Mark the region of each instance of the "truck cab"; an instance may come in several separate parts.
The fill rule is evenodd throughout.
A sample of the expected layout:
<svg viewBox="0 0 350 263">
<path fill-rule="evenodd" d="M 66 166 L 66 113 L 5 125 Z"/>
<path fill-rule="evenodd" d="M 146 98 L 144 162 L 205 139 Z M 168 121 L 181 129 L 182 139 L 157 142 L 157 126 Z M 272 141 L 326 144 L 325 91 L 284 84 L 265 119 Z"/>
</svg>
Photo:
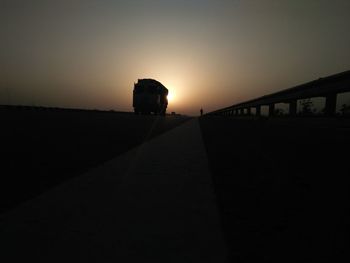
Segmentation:
<svg viewBox="0 0 350 263">
<path fill-rule="evenodd" d="M 168 102 L 167 97 L 168 93 L 168 89 L 163 85 L 159 82 L 153 79 L 138 79 L 138 83 L 134 83 L 133 96 L 133 102 L 134 112 L 137 114 L 141 113 L 144 114 L 149 114 L 153 113 L 156 115 L 158 114 L 165 115 Z"/>
</svg>

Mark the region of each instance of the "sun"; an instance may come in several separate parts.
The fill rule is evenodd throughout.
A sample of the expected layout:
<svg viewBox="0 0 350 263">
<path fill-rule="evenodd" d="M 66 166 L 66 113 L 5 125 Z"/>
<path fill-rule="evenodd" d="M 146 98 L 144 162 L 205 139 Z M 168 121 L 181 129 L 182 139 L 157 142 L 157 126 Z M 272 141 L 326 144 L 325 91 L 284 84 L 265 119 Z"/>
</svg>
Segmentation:
<svg viewBox="0 0 350 263">
<path fill-rule="evenodd" d="M 167 96 L 168 102 L 173 102 L 175 97 L 173 92 L 171 93 L 169 92 Z"/>
</svg>

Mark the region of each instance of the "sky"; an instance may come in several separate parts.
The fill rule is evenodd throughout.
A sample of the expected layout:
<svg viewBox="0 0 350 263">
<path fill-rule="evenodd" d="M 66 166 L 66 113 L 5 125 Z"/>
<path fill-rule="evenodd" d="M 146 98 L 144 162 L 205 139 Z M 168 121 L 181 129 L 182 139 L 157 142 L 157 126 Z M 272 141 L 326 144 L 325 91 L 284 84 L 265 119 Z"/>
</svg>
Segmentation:
<svg viewBox="0 0 350 263">
<path fill-rule="evenodd" d="M 0 104 L 28 105 L 127 111 L 132 111 L 132 91 L 134 82 L 142 78 L 154 78 L 169 88 L 170 98 L 168 110 L 191 115 L 198 115 L 201 107 L 207 112 L 340 72 L 350 70 L 350 1 L 346 0 L 210 0 L 130 0 L 126 1 L 108 0 L 62 0 L 58 1 L 42 0 L 0 0 Z"/>
</svg>

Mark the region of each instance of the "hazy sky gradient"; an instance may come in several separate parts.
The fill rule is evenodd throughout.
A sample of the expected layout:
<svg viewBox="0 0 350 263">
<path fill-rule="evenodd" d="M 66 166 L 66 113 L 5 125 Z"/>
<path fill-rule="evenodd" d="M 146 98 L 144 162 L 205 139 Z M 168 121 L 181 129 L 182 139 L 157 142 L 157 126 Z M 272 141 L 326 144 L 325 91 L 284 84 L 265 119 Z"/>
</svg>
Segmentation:
<svg viewBox="0 0 350 263">
<path fill-rule="evenodd" d="M 133 83 L 139 78 L 155 78 L 164 84 L 174 95 L 174 101 L 170 102 L 168 111 L 197 115 L 201 106 L 207 111 L 226 106 L 332 74 L 350 69 L 350 1 L 282 0 L 277 1 L 193 0 L 138 0 L 118 1 L 106 0 L 68 1 L 0 0 L 0 62 L 0 104 L 17 104 L 85 108 L 112 109 L 126 111 L 132 111 L 131 103 Z"/>
</svg>

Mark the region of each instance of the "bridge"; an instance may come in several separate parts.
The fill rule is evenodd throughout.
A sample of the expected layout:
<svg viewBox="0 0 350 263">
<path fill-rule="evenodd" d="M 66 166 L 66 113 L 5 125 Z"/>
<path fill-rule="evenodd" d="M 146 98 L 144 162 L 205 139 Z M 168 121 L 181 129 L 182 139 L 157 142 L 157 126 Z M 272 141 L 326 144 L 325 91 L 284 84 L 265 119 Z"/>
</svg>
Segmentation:
<svg viewBox="0 0 350 263">
<path fill-rule="evenodd" d="M 230 106 L 207 113 L 209 115 L 235 116 L 242 115 L 251 115 L 251 109 L 255 107 L 257 116 L 261 116 L 261 107 L 265 105 L 269 107 L 268 115 L 272 117 L 275 113 L 275 104 L 281 103 L 285 103 L 289 105 L 289 116 L 295 116 L 297 113 L 297 100 L 319 97 L 325 97 L 325 107 L 324 114 L 327 116 L 334 116 L 336 112 L 337 98 L 338 93 L 350 92 L 350 70 L 337 74 L 322 78 L 300 85 L 264 96 Z"/>
</svg>

